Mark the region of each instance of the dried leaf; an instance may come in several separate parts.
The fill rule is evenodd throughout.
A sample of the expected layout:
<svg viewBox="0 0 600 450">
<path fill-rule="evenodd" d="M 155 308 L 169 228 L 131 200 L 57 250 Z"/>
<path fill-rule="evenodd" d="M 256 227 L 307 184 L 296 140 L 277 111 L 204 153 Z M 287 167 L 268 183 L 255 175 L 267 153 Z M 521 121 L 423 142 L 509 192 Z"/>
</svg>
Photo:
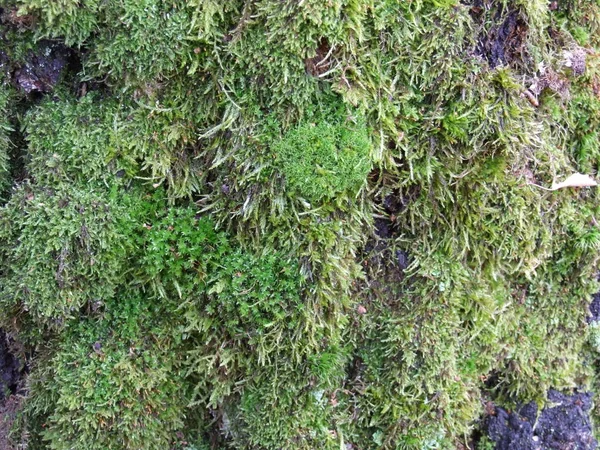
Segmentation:
<svg viewBox="0 0 600 450">
<path fill-rule="evenodd" d="M 578 173 L 575 173 L 570 176 L 560 183 L 553 183 L 551 190 L 556 190 L 564 188 L 573 187 L 585 187 L 598 186 L 598 183 L 592 178 L 590 176 Z"/>
</svg>

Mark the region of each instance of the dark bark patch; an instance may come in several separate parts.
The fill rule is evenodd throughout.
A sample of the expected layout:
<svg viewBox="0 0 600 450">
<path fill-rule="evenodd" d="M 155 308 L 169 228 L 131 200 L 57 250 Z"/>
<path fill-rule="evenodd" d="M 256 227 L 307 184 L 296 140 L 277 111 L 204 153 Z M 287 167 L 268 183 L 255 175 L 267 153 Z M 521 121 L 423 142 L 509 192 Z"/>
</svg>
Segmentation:
<svg viewBox="0 0 600 450">
<path fill-rule="evenodd" d="M 72 56 L 70 50 L 66 47 L 60 44 L 42 43 L 37 51 L 29 56 L 24 64 L 14 72 L 13 78 L 16 85 L 23 91 L 28 94 L 35 93 L 49 93 L 59 81 L 63 72 L 67 67 Z"/>
<path fill-rule="evenodd" d="M 535 402 L 528 403 L 514 411 L 509 411 L 496 405 L 492 413 L 485 420 L 488 437 L 495 443 L 495 450 L 541 450 L 545 449 L 562 450 L 593 450 L 597 448 L 597 442 L 594 437 L 590 416 L 590 411 L 592 407 L 592 393 L 575 393 L 571 395 L 564 394 L 552 389 L 548 394 L 548 404 L 538 416 L 538 408 Z"/>
</svg>

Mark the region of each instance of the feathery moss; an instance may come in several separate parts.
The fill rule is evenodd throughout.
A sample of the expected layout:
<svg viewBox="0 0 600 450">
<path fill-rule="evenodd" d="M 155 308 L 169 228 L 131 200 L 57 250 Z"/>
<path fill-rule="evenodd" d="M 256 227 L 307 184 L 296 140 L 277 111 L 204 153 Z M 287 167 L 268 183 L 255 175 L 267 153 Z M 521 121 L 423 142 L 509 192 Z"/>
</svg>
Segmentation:
<svg viewBox="0 0 600 450">
<path fill-rule="evenodd" d="M 77 48 L 81 60 L 44 100 L 14 95 L 15 88 L 2 85 L 0 111 L 28 109 L 23 128 L 26 135 L 25 174 L 13 183 L 12 198 L 0 212 L 0 304 L 6 312 L 2 325 L 13 328 L 46 365 L 33 363 L 25 424 L 32 448 L 160 448 L 196 441 L 199 448 L 270 449 L 326 448 L 443 449 L 462 445 L 484 413 L 482 398 L 515 404 L 534 399 L 543 404 L 549 387 L 565 390 L 598 386 L 595 327 L 587 327 L 587 306 L 594 291 L 600 246 L 596 190 L 571 188 L 553 192 L 543 189 L 577 171 L 597 177 L 600 75 L 597 57 L 600 2 L 594 1 L 417 0 L 413 1 L 200 1 L 48 2 L 21 0 L 6 6 L 2 48 L 15 72 L 40 39 L 55 39 Z M 99 374 L 100 392 L 80 397 L 92 372 Z M 21 122 L 20 114 L 0 126 L 0 132 Z M 135 380 L 149 387 L 136 401 Z M 0 173 L 6 146 L 0 133 Z M 138 420 L 127 414 L 125 405 L 141 412 Z"/>
</svg>

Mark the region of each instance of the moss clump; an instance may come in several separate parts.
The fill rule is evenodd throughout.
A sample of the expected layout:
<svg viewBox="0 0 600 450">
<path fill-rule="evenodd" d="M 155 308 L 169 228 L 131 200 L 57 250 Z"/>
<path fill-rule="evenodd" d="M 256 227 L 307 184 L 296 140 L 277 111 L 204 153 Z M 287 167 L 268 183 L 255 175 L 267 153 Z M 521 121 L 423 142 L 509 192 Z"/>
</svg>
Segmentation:
<svg viewBox="0 0 600 450">
<path fill-rule="evenodd" d="M 286 261 L 280 254 L 269 254 L 259 258 L 255 256 L 238 251 L 219 260 L 219 267 L 208 283 L 208 292 L 210 299 L 206 307 L 206 312 L 209 316 L 220 317 L 228 334 L 233 337 L 247 335 L 249 330 L 254 334 L 262 335 L 280 323 L 292 326 L 291 320 L 303 307 L 300 296 L 300 278 L 297 265 L 292 261 Z"/>
<path fill-rule="evenodd" d="M 36 369 L 31 379 L 32 402 L 28 406 L 28 411 L 46 417 L 41 436 L 49 449 L 87 448 L 92 449 L 165 449 L 173 441 L 175 432 L 182 428 L 186 401 L 186 393 L 178 367 L 176 351 L 178 342 L 173 339 L 171 330 L 165 328 L 165 323 L 172 324 L 159 311 L 159 307 L 145 298 L 121 298 L 116 302 L 107 303 L 101 315 L 75 324 L 63 333 L 54 353 Z"/>
<path fill-rule="evenodd" d="M 150 0 L 141 2 L 129 1 L 118 3 L 104 3 L 94 0 L 82 2 L 66 1 L 56 4 L 34 1 L 21 2 L 20 14 L 37 14 L 41 19 L 39 32 L 48 37 L 59 37 L 64 39 L 68 45 L 92 44 L 90 53 L 85 60 L 86 68 L 97 74 L 107 74 L 115 79 L 127 78 L 129 83 L 148 82 L 161 77 L 166 77 L 189 62 L 196 44 L 189 34 L 190 26 L 193 22 L 194 7 L 182 2 L 168 4 L 158 1 Z M 156 54 L 163 54 L 158 60 Z"/>
<path fill-rule="evenodd" d="M 29 112 L 25 122 L 30 150 L 28 156 L 27 166 L 29 174 L 38 183 L 48 185 L 71 183 L 78 184 L 98 184 L 98 189 L 125 184 L 135 175 L 143 179 L 149 184 L 165 184 L 174 196 L 190 195 L 190 186 L 183 188 L 181 184 L 188 183 L 194 178 L 188 165 L 193 163 L 190 152 L 181 149 L 191 138 L 193 131 L 185 128 L 191 123 L 178 114 L 156 114 L 144 104 L 138 105 L 134 102 L 118 101 L 113 98 L 104 98 L 98 93 L 91 93 L 78 99 L 66 92 L 58 91 L 53 99 L 46 99 L 36 108 Z"/>
<path fill-rule="evenodd" d="M 177 299 L 182 302 L 198 291 L 202 292 L 206 288 L 210 272 L 216 262 L 231 249 L 226 234 L 216 232 L 213 222 L 205 217 L 198 217 L 195 210 L 188 207 L 170 208 L 166 210 L 163 202 L 155 201 L 145 205 L 149 210 L 139 217 L 145 221 L 137 226 L 136 243 L 140 251 L 139 272 L 135 274 L 135 283 L 143 286 L 150 285 L 155 295 L 167 299 Z"/>
<path fill-rule="evenodd" d="M 365 125 L 352 123 L 352 118 L 333 123 L 327 122 L 327 119 L 313 123 L 305 123 L 287 132 L 280 142 L 276 143 L 273 148 L 277 162 L 283 172 L 290 193 L 299 195 L 311 202 L 318 202 L 324 199 L 329 199 L 341 194 L 355 196 L 364 184 L 371 165 L 370 161 L 371 145 Z"/>
<path fill-rule="evenodd" d="M 331 400 L 332 388 L 340 383 L 346 359 L 344 353 L 335 348 L 330 348 L 310 358 L 304 366 L 297 366 L 280 372 L 277 379 L 269 380 L 266 369 L 262 371 L 261 375 L 246 386 L 239 405 L 232 405 L 231 414 L 233 441 L 238 448 L 251 448 L 259 445 L 273 448 L 277 447 L 307 449 L 318 447 L 326 449 L 338 449 L 343 437 L 336 433 L 335 413 Z"/>
<path fill-rule="evenodd" d="M 129 219 L 125 210 L 115 199 L 89 189 L 77 188 L 50 190 L 24 185 L 15 193 L 0 214 L 1 220 L 3 275 L 1 302 L 6 310 L 25 311 L 41 326 L 62 327 L 68 319 L 78 316 L 79 309 L 88 303 L 112 297 L 117 286 L 122 282 L 128 254 L 131 249 L 121 228 Z"/>
<path fill-rule="evenodd" d="M 89 95 L 77 100 L 64 93 L 58 93 L 55 100 L 45 100 L 40 106 L 29 113 L 26 122 L 27 138 L 29 145 L 27 166 L 29 175 L 39 184 L 44 186 L 87 185 L 99 185 L 100 190 L 117 180 L 116 173 L 123 168 L 115 158 L 118 151 L 113 132 L 114 121 L 118 110 L 116 102 L 100 100 L 97 95 Z"/>
</svg>

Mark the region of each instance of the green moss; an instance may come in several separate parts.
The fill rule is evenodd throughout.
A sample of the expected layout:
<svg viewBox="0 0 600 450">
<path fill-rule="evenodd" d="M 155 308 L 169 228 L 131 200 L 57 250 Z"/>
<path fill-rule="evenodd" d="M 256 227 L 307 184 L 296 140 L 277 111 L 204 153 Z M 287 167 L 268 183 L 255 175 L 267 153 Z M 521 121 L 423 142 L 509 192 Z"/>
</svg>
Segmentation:
<svg viewBox="0 0 600 450">
<path fill-rule="evenodd" d="M 159 105 L 163 97 L 155 98 L 156 110 L 142 102 L 120 101 L 116 98 L 104 97 L 99 93 L 91 93 L 78 99 L 60 90 L 52 99 L 45 99 L 40 105 L 29 112 L 25 122 L 29 149 L 27 165 L 28 173 L 39 184 L 50 185 L 70 183 L 97 184 L 99 189 L 111 186 L 128 184 L 135 177 L 156 188 L 164 183 L 171 197 L 187 197 L 198 188 L 197 155 L 192 145 L 195 128 L 193 117 L 199 115 L 198 106 L 182 102 L 181 97 L 171 98 L 166 105 Z M 175 89 L 173 95 L 186 95 Z"/>
<path fill-rule="evenodd" d="M 370 143 L 367 131 L 363 124 L 354 124 L 352 118 L 331 123 L 326 121 L 330 118 L 317 119 L 314 123 L 305 123 L 286 133 L 282 140 L 273 146 L 273 151 L 284 176 L 291 195 L 299 195 L 311 202 L 318 202 L 324 199 L 329 199 L 341 194 L 346 194 L 352 197 L 356 196 L 360 188 L 364 186 L 370 167 Z"/>
<path fill-rule="evenodd" d="M 25 175 L 17 177 L 13 197 L 0 213 L 0 303 L 7 314 L 2 321 L 40 351 L 32 378 L 28 429 L 36 448 L 165 448 L 190 435 L 198 445 L 240 449 L 353 448 L 425 449 L 455 448 L 482 416 L 482 397 L 506 403 L 544 402 L 547 389 L 585 388 L 598 384 L 594 329 L 587 329 L 586 306 L 598 286 L 595 275 L 600 247 L 597 193 L 591 189 L 543 190 L 576 171 L 597 176 L 599 66 L 596 58 L 600 3 L 579 1 L 559 2 L 555 10 L 542 1 L 300 1 L 82 2 L 21 0 L 21 11 L 34 19 L 26 30 L 11 25 L 2 45 L 14 73 L 37 37 L 60 39 L 81 49 L 82 69 L 39 103 L 18 99 L 11 87 L 0 104 L 12 118 L 3 124 L 18 129 L 17 103 L 27 106 Z M 565 57 L 586 45 L 585 71 L 568 68 Z M 84 80 L 92 93 L 74 98 Z M 87 384 L 97 370 L 98 393 Z M 135 382 L 148 387 L 136 400 Z"/>
<path fill-rule="evenodd" d="M 38 15 L 42 20 L 41 34 L 49 37 L 63 37 L 68 45 L 82 45 L 88 40 L 94 41 L 93 52 L 86 60 L 87 66 L 96 73 L 106 73 L 115 78 L 127 76 L 133 77 L 132 83 L 138 80 L 151 80 L 156 77 L 168 75 L 185 63 L 186 55 L 192 54 L 194 43 L 187 39 L 189 26 L 192 18 L 189 14 L 190 9 L 181 4 L 166 4 L 152 0 L 141 2 L 104 3 L 94 0 L 81 2 L 65 1 L 51 4 L 35 1 L 22 1 L 21 13 L 32 13 Z M 154 57 L 158 54 L 162 54 L 160 60 Z"/>
<path fill-rule="evenodd" d="M 35 0 L 30 1 L 18 1 L 20 8 L 17 13 L 22 16 L 29 14 L 33 11 L 37 12 L 41 19 L 40 24 L 42 33 L 54 38 L 63 37 L 68 45 L 76 44 L 80 44 L 93 33 L 94 29 L 98 26 L 99 19 L 98 15 L 102 3 L 96 0 L 86 1 L 82 3 L 71 0 L 63 0 L 59 2 L 51 3 Z"/>
<path fill-rule="evenodd" d="M 11 96 L 11 90 L 5 84 L 0 84 L 0 115 L 2 116 L 2 120 L 0 122 L 0 192 L 6 190 L 6 189 L 10 183 L 10 162 L 9 157 L 12 144 L 10 137 L 10 133 L 14 130 L 9 120 L 10 116 L 9 111 Z M 0 75 L 0 83 L 2 79 Z"/>
<path fill-rule="evenodd" d="M 68 319 L 78 316 L 80 308 L 86 304 L 112 297 L 116 288 L 123 280 L 123 273 L 127 266 L 127 256 L 132 249 L 120 227 L 129 220 L 125 209 L 118 203 L 118 199 L 96 192 L 92 189 L 73 188 L 53 190 L 24 185 L 16 192 L 0 213 L 2 225 L 2 256 L 3 268 L 2 299 L 3 307 L 27 312 L 39 325 L 61 328 Z"/>
<path fill-rule="evenodd" d="M 46 100 L 29 114 L 26 124 L 27 138 L 29 145 L 28 171 L 38 184 L 49 186 L 72 184 L 81 185 L 93 183 L 102 186 L 113 183 L 117 179 L 116 174 L 122 167 L 114 158 L 114 154 L 118 151 L 116 147 L 113 128 L 118 109 L 116 102 L 99 100 L 97 95 L 88 95 L 79 100 L 64 95 L 60 101 Z"/>
<path fill-rule="evenodd" d="M 235 385 L 255 376 L 258 368 L 267 364 L 293 364 L 319 344 L 297 333 L 306 326 L 305 306 L 300 299 L 301 292 L 300 275 L 294 261 L 277 254 L 254 255 L 238 251 L 231 251 L 214 261 L 214 265 L 208 274 L 206 293 L 197 292 L 189 297 L 184 305 L 186 329 L 195 345 L 190 354 L 190 370 L 198 380 L 197 390 L 200 400 L 216 406 L 236 391 Z M 291 348 L 279 348 L 279 341 L 296 336 L 298 342 L 292 343 Z"/>
<path fill-rule="evenodd" d="M 285 371 L 279 372 L 277 380 L 271 380 L 265 375 L 247 386 L 241 399 L 239 406 L 232 410 L 232 429 L 235 445 L 240 448 L 251 448 L 255 446 L 307 449 L 315 448 L 336 449 L 345 441 L 336 428 L 331 400 L 333 391 L 330 386 L 340 380 L 345 358 L 340 358 L 333 348 L 333 353 L 324 353 L 318 357 L 321 378 L 309 370 L 298 367 L 291 372 Z"/>
<path fill-rule="evenodd" d="M 164 298 L 177 298 L 184 300 L 206 286 L 209 271 L 222 254 L 230 250 L 226 235 L 217 232 L 212 222 L 206 218 L 197 218 L 193 208 L 169 208 L 168 212 L 160 208 L 155 214 L 147 214 L 142 218 L 147 221 L 138 225 L 137 244 L 141 254 L 140 271 L 135 277 L 136 283 L 151 285 L 155 293 Z"/>
<path fill-rule="evenodd" d="M 281 255 L 273 254 L 259 258 L 241 252 L 237 252 L 218 260 L 219 267 L 208 283 L 208 293 L 211 298 L 206 307 L 206 314 L 217 317 L 224 323 L 227 334 L 233 337 L 244 335 L 250 330 L 259 335 L 268 331 L 279 323 L 286 322 L 300 312 L 303 306 L 300 297 L 300 276 L 297 265 L 292 261 L 285 261 Z"/>
<path fill-rule="evenodd" d="M 186 390 L 177 366 L 176 348 L 178 343 L 165 325 L 167 316 L 162 315 L 158 306 L 151 301 L 139 298 L 120 298 L 118 302 L 108 302 L 101 317 L 84 320 L 70 327 L 59 341 L 57 350 L 45 364 L 36 368 L 31 377 L 32 401 L 28 407 L 29 411 L 45 415 L 45 425 L 41 434 L 49 449 L 87 448 L 92 449 L 164 449 L 173 441 L 174 433 L 182 427 L 186 400 Z"/>
</svg>

